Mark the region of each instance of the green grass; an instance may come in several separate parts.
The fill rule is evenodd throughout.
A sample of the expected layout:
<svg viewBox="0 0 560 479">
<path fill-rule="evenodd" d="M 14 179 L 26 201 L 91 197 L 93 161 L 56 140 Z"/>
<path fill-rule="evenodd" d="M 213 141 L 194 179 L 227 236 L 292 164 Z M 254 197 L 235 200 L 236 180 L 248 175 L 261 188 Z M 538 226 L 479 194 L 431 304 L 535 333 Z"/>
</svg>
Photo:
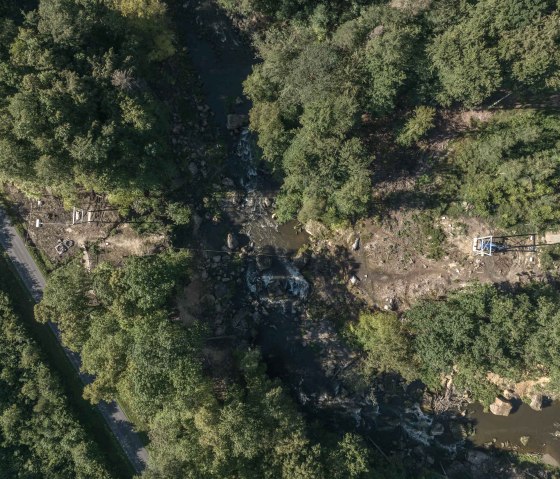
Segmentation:
<svg viewBox="0 0 560 479">
<path fill-rule="evenodd" d="M 4 210 L 10 219 L 17 232 L 24 241 L 30 254 L 43 274 L 47 276 L 55 267 L 48 257 L 37 247 L 31 242 L 30 237 L 24 224 L 19 216 L 18 216 L 13 207 L 0 190 L 0 205 Z"/>
<path fill-rule="evenodd" d="M 106 424 L 99 411 L 82 397 L 83 386 L 75 370 L 63 351 L 54 334 L 47 325 L 36 322 L 34 318 L 34 302 L 2 250 L 0 250 L 0 285 L 11 298 L 15 312 L 22 319 L 29 334 L 39 346 L 48 365 L 58 378 L 68 399 L 72 411 L 78 419 L 88 434 L 98 445 L 106 460 L 108 466 L 117 478 L 130 478 L 136 474 L 116 439 Z"/>
<path fill-rule="evenodd" d="M 119 406 L 123 411 L 131 423 L 135 425 L 136 432 L 140 438 L 143 445 L 146 446 L 149 442 L 149 438 L 147 432 L 148 426 L 135 415 L 130 408 L 128 404 L 121 396 L 117 396 L 117 402 Z"/>
</svg>

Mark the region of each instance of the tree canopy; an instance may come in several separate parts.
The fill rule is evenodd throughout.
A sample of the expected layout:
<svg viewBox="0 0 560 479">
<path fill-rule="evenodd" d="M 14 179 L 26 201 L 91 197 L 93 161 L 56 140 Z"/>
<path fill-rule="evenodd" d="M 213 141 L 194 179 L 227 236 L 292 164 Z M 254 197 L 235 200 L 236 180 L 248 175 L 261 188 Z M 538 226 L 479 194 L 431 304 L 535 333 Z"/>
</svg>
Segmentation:
<svg viewBox="0 0 560 479">
<path fill-rule="evenodd" d="M 504 228 L 514 228 L 520 225 L 526 225 L 541 230 L 559 225 L 560 213 L 557 207 L 560 197 L 560 151 L 558 141 L 560 122 L 558 115 L 526 111 L 521 113 L 511 113 L 499 114 L 486 123 L 479 124 L 478 128 L 455 144 L 450 159 L 452 166 L 456 169 L 453 195 L 473 206 L 471 213 L 491 220 L 498 226 Z"/>
<path fill-rule="evenodd" d="M 252 101 L 251 126 L 258 134 L 264 157 L 283 178 L 282 190 L 277 203 L 279 219 L 319 219 L 329 223 L 366 216 L 374 186 L 371 180 L 379 139 L 372 130 L 371 125 L 390 125 L 391 133 L 402 146 L 410 147 L 433 126 L 434 107 L 462 106 L 473 107 L 489 101 L 501 92 L 510 91 L 522 96 L 549 95 L 558 87 L 560 76 L 560 34 L 558 5 L 555 1 L 481 0 L 474 2 L 428 1 L 354 2 L 319 2 L 312 6 L 295 2 L 223 1 L 225 6 L 236 13 L 261 12 L 264 26 L 254 38 L 261 60 L 245 83 L 245 91 Z M 407 121 L 404 128 L 394 127 Z"/>
<path fill-rule="evenodd" d="M 498 389 L 488 378 L 488 373 L 493 373 L 513 382 L 546 376 L 551 379 L 546 388 L 555 393 L 560 387 L 560 364 L 554 353 L 560 346 L 559 338 L 560 316 L 557 305 L 560 300 L 560 293 L 551 285 L 534 283 L 512 292 L 503 291 L 494 285 L 475 284 L 464 290 L 452 293 L 442 300 L 423 300 L 407 311 L 401 321 L 392 313 L 365 314 L 352 329 L 354 336 L 368 353 L 368 361 L 379 371 L 399 372 L 408 380 L 419 379 L 435 390 L 440 389 L 444 376 L 451 375 L 456 388 L 470 390 L 474 398 L 488 404 L 493 401 Z"/>
<path fill-rule="evenodd" d="M 106 467 L 97 447 L 87 436 L 84 430 L 74 416 L 58 381 L 44 361 L 38 348 L 21 324 L 21 320 L 14 313 L 7 295 L 0 289 L 0 462 L 1 466 L 0 477 L 26 479 L 31 478 L 60 479 L 73 478 L 88 479 L 92 478 L 109 479 L 113 477 Z"/>
<path fill-rule="evenodd" d="M 173 53 L 172 36 L 166 22 L 164 4 L 157 0 L 138 2 L 105 0 L 100 2 L 69 0 L 40 0 L 37 9 L 26 13 L 23 22 L 16 27 L 11 20 L 4 19 L 3 40 L 0 49 L 0 118 L 0 179 L 12 181 L 29 191 L 38 191 L 46 187 L 69 198 L 77 187 L 112 193 L 114 198 L 119 198 L 118 191 L 125 191 L 128 198 L 142 195 L 144 190 L 159 186 L 169 177 L 174 168 L 168 145 L 168 113 L 151 86 L 160 62 Z"/>
<path fill-rule="evenodd" d="M 240 350 L 235 361 L 237 379 L 225 383 L 225 391 L 216 395 L 213 380 L 205 374 L 202 356 L 205 334 L 204 326 L 199 320 L 187 327 L 174 318 L 172 298 L 188 272 L 189 258 L 183 253 L 166 253 L 150 257 L 127 258 L 121 268 L 102 263 L 90 274 L 74 263 L 64 266 L 51 274 L 42 302 L 36 307 L 38 319 L 57 321 L 66 344 L 81 354 L 83 370 L 94 375 L 96 380 L 85 388 L 85 396 L 93 402 L 118 398 L 124 401 L 141 427 L 149 433 L 149 466 L 143 477 L 161 479 L 193 477 L 226 478 L 306 478 L 331 477 L 335 478 L 400 477 L 400 468 L 389 464 L 385 466 L 360 436 L 349 434 L 338 437 L 326 432 L 319 438 L 313 438 L 303 417 L 277 380 L 268 379 L 258 350 Z"/>
</svg>

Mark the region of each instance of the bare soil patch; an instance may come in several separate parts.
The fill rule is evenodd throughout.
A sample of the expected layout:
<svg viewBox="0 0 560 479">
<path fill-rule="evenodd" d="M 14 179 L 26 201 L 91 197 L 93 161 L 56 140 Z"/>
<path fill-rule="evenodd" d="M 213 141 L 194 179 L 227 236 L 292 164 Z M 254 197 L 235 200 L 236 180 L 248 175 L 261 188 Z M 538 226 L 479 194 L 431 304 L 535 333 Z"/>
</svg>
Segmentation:
<svg viewBox="0 0 560 479">
<path fill-rule="evenodd" d="M 366 221 L 358 233 L 363 242 L 360 249 L 352 254 L 359 267 L 357 274 L 359 281 L 354 288 L 358 289 L 370 300 L 371 304 L 379 307 L 408 308 L 420 297 L 438 297 L 444 295 L 449 291 L 463 287 L 470 282 L 475 281 L 486 283 L 508 283 L 513 284 L 543 277 L 544 273 L 539 268 L 536 254 L 525 252 L 509 252 L 489 257 L 474 256 L 472 249 L 472 241 L 474 237 L 489 233 L 489 227 L 475 217 L 458 220 L 442 216 L 438 221 L 438 225 L 445 234 L 444 243 L 441 245 L 446 254 L 438 259 L 429 258 L 420 251 L 418 232 L 409 226 L 413 212 L 398 213 L 381 225 Z M 346 242 L 352 238 L 353 232 L 346 232 Z"/>
</svg>

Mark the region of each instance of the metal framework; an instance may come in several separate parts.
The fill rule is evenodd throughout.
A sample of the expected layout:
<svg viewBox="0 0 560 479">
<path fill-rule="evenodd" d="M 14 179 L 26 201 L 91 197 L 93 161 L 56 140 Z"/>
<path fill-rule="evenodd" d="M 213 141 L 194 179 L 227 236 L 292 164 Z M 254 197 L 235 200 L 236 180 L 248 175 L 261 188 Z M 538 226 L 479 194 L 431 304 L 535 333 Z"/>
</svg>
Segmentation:
<svg viewBox="0 0 560 479">
<path fill-rule="evenodd" d="M 84 210 L 73 207 L 72 218 L 72 225 L 84 223 Z"/>
<path fill-rule="evenodd" d="M 473 239 L 473 245 L 472 250 L 476 255 L 487 256 L 492 256 L 497 253 L 512 251 L 532 252 L 536 251 L 537 246 L 542 246 L 536 244 L 536 234 L 527 234 L 523 235 L 497 236 L 491 236 L 477 237 Z"/>
</svg>

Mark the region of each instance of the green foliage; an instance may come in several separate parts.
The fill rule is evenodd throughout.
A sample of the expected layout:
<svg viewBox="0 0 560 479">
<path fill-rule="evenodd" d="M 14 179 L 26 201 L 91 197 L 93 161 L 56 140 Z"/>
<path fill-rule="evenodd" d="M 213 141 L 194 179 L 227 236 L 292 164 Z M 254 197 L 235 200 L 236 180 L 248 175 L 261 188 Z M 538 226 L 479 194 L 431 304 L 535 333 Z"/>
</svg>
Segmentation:
<svg viewBox="0 0 560 479">
<path fill-rule="evenodd" d="M 73 415 L 57 381 L 44 362 L 35 344 L 29 337 L 13 312 L 7 296 L 0 291 L 0 452 L 1 476 L 13 478 L 41 478 L 64 479 L 69 477 L 85 479 L 93 478 L 108 479 L 112 476 L 106 468 L 96 447 L 87 436 Z"/>
<path fill-rule="evenodd" d="M 359 105 L 354 92 L 343 89 L 340 65 L 345 60 L 337 49 L 327 43 L 314 43 L 309 31 L 295 29 L 282 32 L 275 30 L 261 43 L 261 52 L 269 61 L 256 68 L 245 84 L 246 92 L 256 102 L 251 115 L 252 127 L 259 132 L 259 144 L 262 148 L 265 158 L 284 171 L 285 179 L 277 204 L 279 220 L 284 221 L 296 217 L 301 221 L 320 218 L 328 223 L 363 216 L 367 211 L 370 198 L 370 175 L 369 168 L 372 158 L 361 141 L 353 132 L 357 118 Z M 288 75 L 284 74 L 287 62 L 291 62 Z"/>
<path fill-rule="evenodd" d="M 397 10 L 384 8 L 385 9 L 370 9 L 364 16 L 363 21 L 368 22 L 372 29 L 369 33 L 364 48 L 361 52 L 365 77 L 364 93 L 368 98 L 368 102 L 365 106 L 372 112 L 379 115 L 388 114 L 395 108 L 398 96 L 414 71 L 414 60 L 416 55 L 421 33 L 421 27 L 410 21 L 410 17 Z"/>
<path fill-rule="evenodd" d="M 474 398 L 486 404 L 492 402 L 498 390 L 486 377 L 491 372 L 513 382 L 547 376 L 551 378 L 548 388 L 554 393 L 560 389 L 560 363 L 554 353 L 560 345 L 560 314 L 557 307 L 560 294 L 553 286 L 536 283 L 524 287 L 512 293 L 503 291 L 492 285 L 475 284 L 462 291 L 451 293 L 445 300 L 423 300 L 406 312 L 402 324 L 394 315 L 383 313 L 362 315 L 358 324 L 352 327 L 353 334 L 368 353 L 368 361 L 379 371 L 398 371 L 407 379 L 420 379 L 433 389 L 439 389 L 443 376 L 452 375 L 456 387 L 470 391 Z"/>
<path fill-rule="evenodd" d="M 406 329 L 412 336 L 411 346 L 419 368 L 419 377 L 433 388 L 439 388 L 442 376 L 453 374 L 455 386 L 470 390 L 474 397 L 487 404 L 492 401 L 497 391 L 495 386 L 488 382 L 486 376 L 490 371 L 513 381 L 544 376 L 551 376 L 549 388 L 556 392 L 560 386 L 560 364 L 554 357 L 553 351 L 558 347 L 557 330 L 560 324 L 560 317 L 556 306 L 560 298 L 558 291 L 551 286 L 535 283 L 513 292 L 505 292 L 492 285 L 473 285 L 466 290 L 450 294 L 445 300 L 423 300 L 406 313 Z"/>
<path fill-rule="evenodd" d="M 252 101 L 251 126 L 259 135 L 259 145 L 274 170 L 284 175 L 282 192 L 277 204 L 279 219 L 317 219 L 330 223 L 356 219 L 367 214 L 371 192 L 372 151 L 380 149 L 371 138 L 370 124 L 384 124 L 389 119 L 405 125 L 396 135 L 398 145 L 411 147 L 434 126 L 435 109 L 427 104 L 448 106 L 456 102 L 469 107 L 480 105 L 504 89 L 523 95 L 549 95 L 560 83 L 560 37 L 558 5 L 551 0 L 480 0 L 475 2 L 417 1 L 398 1 L 358 7 L 361 2 L 314 2 L 313 6 L 290 1 L 272 2 L 265 0 L 224 0 L 225 7 L 247 17 L 259 12 L 265 19 L 255 43 L 262 61 L 245 82 L 245 91 Z M 360 162 L 340 157 L 342 146 L 349 142 L 360 143 Z"/>
<path fill-rule="evenodd" d="M 434 107 L 420 106 L 413 111 L 412 116 L 408 119 L 403 128 L 399 133 L 396 142 L 403 146 L 411 146 L 425 136 L 427 132 L 435 126 L 434 119 L 436 113 Z"/>
<path fill-rule="evenodd" d="M 191 219 L 192 213 L 190 208 L 186 205 L 176 202 L 167 204 L 167 214 L 170 220 L 176 225 L 185 225 L 189 224 Z"/>
<path fill-rule="evenodd" d="M 326 27 L 339 20 L 341 16 L 347 15 L 350 12 L 357 12 L 361 5 L 368 3 L 366 0 L 345 0 L 333 2 L 329 0 L 317 2 L 304 2 L 297 0 L 219 0 L 219 3 L 230 12 L 247 16 L 256 14 L 266 18 L 270 21 L 284 22 L 285 21 L 301 21 L 310 19 L 319 38 Z"/>
<path fill-rule="evenodd" d="M 367 353 L 366 365 L 368 370 L 375 370 L 381 372 L 400 372 L 407 380 L 414 380 L 417 374 L 411 350 L 410 343 L 403 325 L 395 313 L 389 312 L 378 312 L 374 313 L 362 313 L 357 323 L 349 325 L 349 331 L 351 335 Z"/>
<path fill-rule="evenodd" d="M 166 14 L 166 6 L 164 2 L 160 0 L 113 0 L 114 7 L 122 12 L 125 17 L 129 18 L 140 33 L 143 43 L 141 50 L 145 48 L 148 52 L 148 59 L 152 61 L 161 61 L 166 59 L 173 55 L 175 51 L 173 34 L 168 24 L 168 20 Z"/>
<path fill-rule="evenodd" d="M 129 197 L 135 198 L 169 178 L 173 168 L 167 141 L 163 140 L 170 128 L 166 110 L 150 88 L 150 76 L 155 63 L 173 53 L 169 40 L 161 39 L 170 35 L 165 20 L 163 4 L 155 0 L 140 2 L 106 0 L 99 2 L 40 0 L 37 10 L 28 13 L 19 29 L 7 28 L 3 33 L 3 45 L 10 45 L 0 56 L 0 90 L 3 94 L 0 103 L 0 179 L 14 182 L 29 190 L 49 187 L 55 192 L 70 198 L 78 187 L 103 191 L 126 190 Z"/>
<path fill-rule="evenodd" d="M 552 271 L 556 272 L 560 266 L 560 245 L 554 245 L 541 248 L 539 252 L 539 264 L 542 269 L 548 271 Z"/>
<path fill-rule="evenodd" d="M 314 442 L 309 436 L 304 419 L 284 392 L 278 380 L 268 379 L 258 351 L 241 351 L 236 361 L 238 381 L 224 384 L 218 398 L 214 393 L 214 382 L 205 375 L 202 361 L 204 328 L 198 321 L 187 327 L 172 319 L 173 306 L 171 300 L 178 285 L 184 283 L 189 258 L 182 253 L 164 253 L 153 257 L 129 258 L 118 268 L 104 263 L 88 274 L 72 263 L 59 269 L 50 277 L 43 300 L 36 310 L 43 320 L 57 320 L 65 338 L 77 338 L 70 345 L 81 353 L 83 370 L 95 376 L 95 380 L 85 388 L 85 397 L 94 402 L 119 398 L 125 401 L 132 414 L 146 429 L 150 438 L 150 463 L 144 477 L 161 479 L 173 477 L 242 478 L 312 478 L 323 477 L 364 479 L 380 469 L 380 477 L 394 477 L 392 466 L 378 467 L 378 457 L 356 436 L 347 436 L 329 441 Z"/>
<path fill-rule="evenodd" d="M 560 197 L 559 183 L 560 151 L 557 139 L 560 131 L 560 120 L 557 115 L 547 115 L 530 111 L 519 113 L 497 115 L 487 123 L 481 125 L 474 133 L 455 145 L 452 161 L 458 168 L 459 198 L 474 206 L 472 212 L 477 215 L 494 220 L 497 226 L 510 228 L 525 224 L 538 229 L 557 225 L 560 220 L 560 212 L 557 207 Z"/>
<path fill-rule="evenodd" d="M 438 209 L 434 210 L 428 210 L 413 215 L 411 219 L 406 220 L 403 225 L 404 227 L 398 232 L 398 236 L 406 238 L 417 251 L 422 254 L 431 259 L 439 259 L 444 256 L 446 248 L 446 237 L 445 233 L 439 224 L 439 220 Z"/>
<path fill-rule="evenodd" d="M 439 96 L 441 103 L 448 104 L 454 101 L 461 101 L 468 105 L 479 105 L 494 92 L 508 84 L 517 89 L 530 88 L 534 91 L 550 87 L 557 87 L 560 73 L 559 17 L 557 11 L 551 12 L 555 7 L 552 1 L 508 0 L 482 0 L 472 4 L 464 4 L 459 21 L 435 38 L 429 49 L 430 56 L 443 88 Z"/>
<path fill-rule="evenodd" d="M 90 290 L 90 279 L 83 268 L 78 263 L 70 263 L 67 267 L 56 269 L 49 277 L 49 281 L 45 289 L 44 299 L 36 309 L 36 316 L 38 321 L 43 322 L 54 319 L 61 327 L 64 342 L 72 349 L 78 350 L 86 339 L 87 329 L 87 312 L 91 309 L 90 300 L 86 293 Z"/>
</svg>

